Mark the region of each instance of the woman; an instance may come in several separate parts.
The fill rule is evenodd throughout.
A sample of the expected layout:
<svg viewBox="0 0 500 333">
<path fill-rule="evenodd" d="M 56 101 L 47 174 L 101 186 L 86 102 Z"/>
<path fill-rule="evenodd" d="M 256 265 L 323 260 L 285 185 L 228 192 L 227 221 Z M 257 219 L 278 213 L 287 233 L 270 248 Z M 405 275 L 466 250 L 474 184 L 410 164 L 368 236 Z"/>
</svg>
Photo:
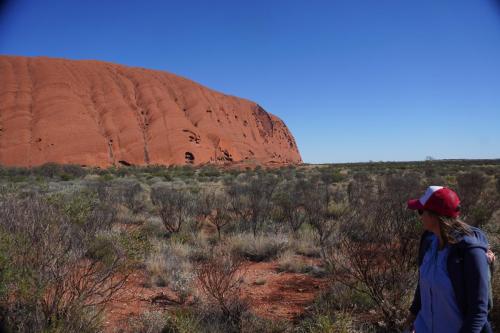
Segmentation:
<svg viewBox="0 0 500 333">
<path fill-rule="evenodd" d="M 421 239 L 419 254 L 419 280 L 414 299 L 410 310 L 409 323 L 413 323 L 412 330 L 418 333 L 436 332 L 443 333 L 469 333 L 492 332 L 490 325 L 487 319 L 490 302 L 490 276 L 488 256 L 495 258 L 489 250 L 488 242 L 483 232 L 479 229 L 468 225 L 459 218 L 460 212 L 460 201 L 456 193 L 448 188 L 440 186 L 430 186 L 421 198 L 408 201 L 408 209 L 418 210 L 425 231 Z"/>
</svg>

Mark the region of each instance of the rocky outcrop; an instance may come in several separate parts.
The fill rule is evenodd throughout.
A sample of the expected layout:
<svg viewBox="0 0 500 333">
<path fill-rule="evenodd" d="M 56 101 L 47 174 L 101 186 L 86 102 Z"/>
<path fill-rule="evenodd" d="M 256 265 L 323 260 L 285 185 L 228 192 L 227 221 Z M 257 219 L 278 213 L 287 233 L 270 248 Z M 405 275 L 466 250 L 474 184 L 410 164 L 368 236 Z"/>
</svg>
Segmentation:
<svg viewBox="0 0 500 333">
<path fill-rule="evenodd" d="M 276 163 L 301 163 L 301 158 L 293 136 L 282 121 L 253 102 L 214 91 L 187 79 L 165 72 L 124 66 L 96 61 L 74 61 L 61 59 L 0 56 L 0 164 L 12 166 L 34 166 L 48 162 L 67 163 L 105 167 L 113 165 L 146 165 L 151 164 L 174 165 L 252 161 L 263 164 Z"/>
</svg>

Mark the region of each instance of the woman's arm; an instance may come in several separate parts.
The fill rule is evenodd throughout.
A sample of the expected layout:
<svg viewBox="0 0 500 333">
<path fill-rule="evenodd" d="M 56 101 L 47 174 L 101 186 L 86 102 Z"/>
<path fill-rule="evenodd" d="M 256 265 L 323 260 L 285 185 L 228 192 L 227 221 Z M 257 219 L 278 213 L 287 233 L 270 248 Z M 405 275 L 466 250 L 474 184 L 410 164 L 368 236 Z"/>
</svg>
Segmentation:
<svg viewBox="0 0 500 333">
<path fill-rule="evenodd" d="M 418 257 L 417 262 L 419 268 L 422 263 L 423 258 L 429 246 L 431 241 L 432 233 L 428 231 L 424 231 L 420 238 L 419 247 Z M 410 310 L 410 313 L 416 317 L 421 308 L 421 301 L 420 292 L 419 281 L 418 281 L 413 300 L 409 310 Z"/>
<path fill-rule="evenodd" d="M 429 237 L 432 237 L 432 233 L 428 231 L 424 231 L 420 238 L 419 247 L 418 257 L 417 262 L 419 268 L 422 263 L 423 258 L 425 254 L 429 246 L 430 242 Z M 421 308 L 421 301 L 420 292 L 419 281 L 418 281 L 413 300 L 409 310 L 412 315 L 416 317 Z"/>
<path fill-rule="evenodd" d="M 479 247 L 467 249 L 464 258 L 465 291 L 467 306 L 464 322 L 460 332 L 463 333 L 478 333 L 481 331 L 487 320 L 488 308 L 488 287 L 489 289 L 488 272 L 489 268 L 484 249 Z"/>
</svg>

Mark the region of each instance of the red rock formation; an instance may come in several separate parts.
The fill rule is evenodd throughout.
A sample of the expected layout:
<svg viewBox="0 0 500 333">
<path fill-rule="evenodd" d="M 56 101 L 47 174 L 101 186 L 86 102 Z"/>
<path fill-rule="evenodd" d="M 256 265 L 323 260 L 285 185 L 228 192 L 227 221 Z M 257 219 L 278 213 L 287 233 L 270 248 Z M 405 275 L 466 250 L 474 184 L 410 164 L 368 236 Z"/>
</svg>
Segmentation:
<svg viewBox="0 0 500 333">
<path fill-rule="evenodd" d="M 61 59 L 0 56 L 0 164 L 12 166 L 33 166 L 48 162 L 69 163 L 104 167 L 123 164 L 144 165 L 149 164 L 176 165 L 190 163 L 194 164 L 251 161 L 264 164 L 273 163 L 301 163 L 301 158 L 293 137 L 283 122 L 251 101 L 219 93 L 191 81 L 166 72 L 127 67 L 98 61 L 73 61 Z"/>
</svg>

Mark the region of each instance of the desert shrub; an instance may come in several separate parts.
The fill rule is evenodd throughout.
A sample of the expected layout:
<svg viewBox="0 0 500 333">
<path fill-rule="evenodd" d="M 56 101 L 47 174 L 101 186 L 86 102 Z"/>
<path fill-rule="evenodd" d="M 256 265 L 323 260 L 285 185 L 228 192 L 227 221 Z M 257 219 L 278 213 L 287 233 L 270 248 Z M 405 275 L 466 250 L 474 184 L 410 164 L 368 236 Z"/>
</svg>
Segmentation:
<svg viewBox="0 0 500 333">
<path fill-rule="evenodd" d="M 105 171 L 105 172 L 99 174 L 99 180 L 103 182 L 108 182 L 113 180 L 114 178 L 113 174 Z"/>
<path fill-rule="evenodd" d="M 477 203 L 480 198 L 481 194 L 484 190 L 487 182 L 487 178 L 482 172 L 478 171 L 473 171 L 471 172 L 462 173 L 457 176 L 457 191 L 461 200 L 462 212 L 466 215 L 468 214 L 470 207 Z"/>
<path fill-rule="evenodd" d="M 303 224 L 301 228 L 297 234 L 293 238 L 290 242 L 290 246 L 297 254 L 309 257 L 320 257 L 321 253 L 321 249 L 317 242 L 317 240 L 314 229 L 308 224 Z"/>
<path fill-rule="evenodd" d="M 256 332 L 269 333 L 279 333 L 292 332 L 292 324 L 284 320 L 268 319 L 262 318 L 247 312 L 243 317 L 241 330 L 239 331 L 242 333 L 252 333 Z"/>
<path fill-rule="evenodd" d="M 278 266 L 278 270 L 283 272 L 302 273 L 307 273 L 313 271 L 313 266 L 307 263 L 296 256 L 293 251 L 287 250 L 280 255 L 277 260 Z"/>
<path fill-rule="evenodd" d="M 116 217 L 116 210 L 114 206 L 100 200 L 97 192 L 86 189 L 69 192 L 50 193 L 43 198 L 51 207 L 66 218 L 70 223 L 86 229 L 85 235 L 88 235 L 87 239 L 91 239 L 99 232 L 105 230 L 109 230 Z M 33 193 L 26 198 L 40 197 L 41 196 Z"/>
<path fill-rule="evenodd" d="M 352 314 L 345 312 L 338 311 L 331 315 L 318 314 L 304 320 L 297 331 L 307 333 L 321 333 L 325 332 L 334 333 L 350 333 L 359 332 L 355 327 Z"/>
<path fill-rule="evenodd" d="M 240 234 L 232 236 L 228 241 L 231 253 L 236 256 L 253 261 L 264 261 L 274 259 L 288 247 L 288 240 L 286 236 L 282 235 L 258 235 L 255 237 L 248 233 L 246 234 Z"/>
<path fill-rule="evenodd" d="M 159 239 L 163 238 L 164 234 L 164 227 L 161 218 L 154 216 L 153 217 L 149 217 L 145 219 L 144 223 L 141 227 L 142 231 L 150 240 L 153 239 Z"/>
<path fill-rule="evenodd" d="M 7 199 L 7 198 L 19 196 L 19 194 L 21 191 L 21 186 L 18 184 L 10 182 L 6 183 L 0 183 L 0 202 Z"/>
<path fill-rule="evenodd" d="M 272 216 L 273 220 L 282 224 L 287 224 L 290 229 L 293 233 L 297 232 L 306 220 L 306 213 L 304 208 L 306 200 L 309 200 L 308 196 L 307 185 L 304 180 L 300 180 L 296 181 L 292 181 L 282 182 L 274 193 L 272 200 L 273 200 L 273 211 Z"/>
<path fill-rule="evenodd" d="M 49 162 L 32 168 L 32 173 L 37 176 L 47 177 L 50 178 L 54 178 L 59 175 L 62 171 L 62 169 L 61 165 L 51 162 Z"/>
<path fill-rule="evenodd" d="M 87 172 L 84 168 L 78 165 L 70 164 L 59 164 L 50 162 L 39 166 L 34 167 L 31 169 L 31 173 L 36 176 L 44 177 L 49 178 L 59 178 L 64 181 L 71 180 L 77 178 L 81 178 L 85 176 Z"/>
<path fill-rule="evenodd" d="M 203 178 L 207 178 L 211 179 L 216 178 L 220 176 L 220 172 L 218 168 L 212 165 L 209 165 L 201 167 L 198 172 L 198 177 Z"/>
<path fill-rule="evenodd" d="M 339 171 L 341 170 L 333 166 L 326 166 L 328 167 L 319 168 L 318 171 L 319 171 L 321 180 L 326 184 L 333 184 L 341 182 L 345 180 L 346 176 Z"/>
<path fill-rule="evenodd" d="M 245 270 L 243 261 L 237 257 L 228 255 L 221 249 L 216 249 L 210 259 L 195 266 L 195 274 L 201 290 L 212 311 L 205 311 L 205 313 L 210 312 L 216 317 L 222 315 L 222 319 L 228 324 L 232 331 L 241 331 L 243 315 L 247 312 L 248 305 L 240 296 L 240 289 Z M 212 310 L 217 309 L 220 315 Z"/>
<path fill-rule="evenodd" d="M 457 183 L 458 187 L 457 191 L 459 194 L 462 201 L 465 206 L 472 205 L 477 201 L 487 182 L 487 178 L 482 172 L 478 171 L 472 171 L 468 172 L 462 173 L 457 176 Z"/>
<path fill-rule="evenodd" d="M 340 206 L 336 206 L 332 199 L 336 196 L 330 192 L 328 185 L 317 179 L 316 181 L 308 185 L 307 196 L 308 199 L 304 202 L 304 209 L 306 217 L 307 225 L 311 226 L 314 231 L 317 242 L 322 251 L 326 243 L 338 226 L 337 220 L 344 213 L 344 209 Z"/>
<path fill-rule="evenodd" d="M 231 211 L 237 219 L 242 221 L 251 228 L 254 236 L 261 230 L 262 226 L 269 217 L 272 203 L 272 197 L 279 180 L 276 176 L 262 172 L 256 172 L 252 175 L 243 174 L 226 189 L 230 200 L 229 204 Z"/>
<path fill-rule="evenodd" d="M 405 209 L 406 202 L 401 202 L 400 196 L 391 190 L 387 191 L 379 189 L 379 199 L 356 206 L 352 206 L 349 213 L 342 217 L 340 227 L 326 247 L 325 252 L 325 262 L 332 270 L 332 279 L 336 282 L 341 283 L 354 290 L 367 295 L 375 305 L 375 309 L 382 315 L 384 324 L 388 331 L 395 331 L 402 327 L 413 293 L 412 287 L 416 284 L 416 256 L 420 231 L 415 215 Z"/>
<path fill-rule="evenodd" d="M 497 193 L 497 195 L 500 195 L 500 174 L 496 174 L 495 178 L 496 180 L 495 184 Z"/>
<path fill-rule="evenodd" d="M 214 245 L 211 241 L 213 239 L 206 237 L 200 233 L 193 237 L 187 245 L 189 249 L 188 256 L 191 262 L 196 263 L 205 261 L 210 257 L 212 249 Z"/>
<path fill-rule="evenodd" d="M 146 175 L 150 177 L 157 177 L 162 178 L 166 176 L 168 172 L 168 168 L 162 165 L 148 165 L 140 168 L 140 170 L 141 174 Z"/>
<path fill-rule="evenodd" d="M 194 218 L 195 207 L 196 203 L 196 197 L 188 191 L 184 190 L 180 190 L 165 186 L 152 187 L 151 198 L 153 204 L 156 208 L 163 222 L 165 228 L 168 233 L 178 233 L 181 229 L 189 220 Z"/>
<path fill-rule="evenodd" d="M 434 159 L 427 159 L 424 164 L 423 166 L 423 170 L 426 177 L 432 177 L 436 176 L 436 170 L 438 165 L 432 160 Z"/>
<path fill-rule="evenodd" d="M 164 329 L 167 324 L 167 315 L 162 311 L 146 311 L 138 316 L 129 319 L 128 322 L 129 332 L 145 333 L 163 333 Z"/>
<path fill-rule="evenodd" d="M 175 242 L 167 244 L 163 242 L 158 242 L 149 256 L 146 260 L 146 267 L 151 277 L 152 284 L 158 286 L 169 286 L 173 291 L 177 293 L 178 299 L 173 301 L 183 304 L 192 293 L 192 284 L 194 277 L 193 269 L 189 260 L 189 256 L 190 250 L 189 245 Z"/>
<path fill-rule="evenodd" d="M 172 166 L 168 167 L 168 174 L 169 174 L 171 178 L 175 178 L 186 179 L 192 178 L 195 176 L 196 170 L 195 168 L 189 165 L 184 165 L 186 166 Z"/>
<path fill-rule="evenodd" d="M 123 250 L 126 256 L 130 263 L 135 265 L 140 266 L 144 259 L 151 251 L 152 246 L 150 240 L 147 235 L 142 228 L 137 229 L 129 231 L 122 230 L 113 236 L 118 244 L 119 243 Z"/>
<path fill-rule="evenodd" d="M 88 249 L 85 255 L 89 259 L 101 262 L 108 265 L 112 263 L 115 259 L 116 253 L 116 246 L 115 241 L 110 235 L 106 233 L 96 234 L 94 239 L 89 241 Z"/>
<path fill-rule="evenodd" d="M 82 191 L 75 194 L 70 194 L 58 193 L 52 194 L 48 197 L 49 203 L 56 207 L 64 214 L 70 218 L 73 223 L 80 225 L 84 224 L 87 220 L 90 213 L 98 203 L 95 193 L 88 191 Z"/>
<path fill-rule="evenodd" d="M 398 206 L 399 203 L 404 203 L 410 198 L 418 197 L 420 193 L 421 189 L 421 176 L 417 173 L 406 173 L 401 175 L 395 174 L 383 177 L 383 187 L 384 185 L 383 193 L 390 196 L 391 199 L 390 202 Z"/>
<path fill-rule="evenodd" d="M 379 186 L 379 182 L 372 178 L 369 174 L 365 173 L 357 173 L 353 175 L 353 179 L 349 183 L 347 189 L 347 196 L 349 203 L 354 206 L 361 205 L 369 202 L 376 197 Z"/>
<path fill-rule="evenodd" d="M 221 240 L 221 236 L 222 230 L 230 226 L 234 220 L 233 214 L 231 214 L 229 201 L 230 201 L 226 193 L 222 191 L 218 191 L 211 189 L 205 189 L 198 194 L 197 207 L 197 213 L 214 226 L 217 231 L 218 239 Z"/>
<path fill-rule="evenodd" d="M 94 332 L 100 330 L 103 307 L 120 293 L 128 276 L 128 268 L 120 247 L 112 243 L 105 259 L 92 250 L 93 242 L 97 234 L 109 228 L 109 224 L 105 224 L 101 227 L 92 220 L 92 211 L 87 211 L 86 216 L 75 216 L 71 210 L 61 210 L 62 204 L 37 196 L 22 199 L 9 198 L 0 204 L 0 237 L 5 248 L 1 249 L 4 258 L 8 258 L 7 262 L 0 263 L 9 268 L 9 279 L 3 281 L 7 290 L 0 298 L 0 308 L 4 308 L 7 325 L 14 331 L 65 331 Z"/>
<path fill-rule="evenodd" d="M 161 311 L 147 311 L 136 317 L 129 319 L 128 324 L 130 332 L 139 333 L 199 333 L 204 332 L 200 323 L 201 317 L 198 315 L 187 309 L 177 309 L 171 312 Z"/>
<path fill-rule="evenodd" d="M 80 178 L 81 178 L 87 175 L 87 171 L 82 167 L 80 165 L 70 164 L 63 164 L 65 165 L 61 165 L 61 177 L 62 179 L 62 175 L 66 175 L 69 179 Z"/>
<path fill-rule="evenodd" d="M 150 311 L 142 313 L 140 316 L 129 319 L 129 328 L 130 332 L 145 333 L 200 333 L 206 331 L 201 324 L 201 316 L 187 309 L 177 309 L 171 312 L 157 311 Z"/>
<path fill-rule="evenodd" d="M 307 311 L 296 329 L 296 332 L 374 332 L 373 328 L 373 324 L 379 320 L 379 317 L 368 316 L 364 315 L 362 320 L 357 317 L 374 307 L 374 304 L 366 294 L 361 293 L 342 284 L 334 283 L 317 295 L 312 305 L 307 308 Z"/>
<path fill-rule="evenodd" d="M 31 173 L 31 170 L 27 168 L 17 167 L 1 167 L 0 170 L 0 177 L 4 178 L 8 181 L 10 182 L 17 183 L 22 182 L 27 180 Z"/>
<path fill-rule="evenodd" d="M 128 208 L 135 214 L 143 211 L 146 206 L 147 198 L 147 194 L 143 186 L 138 181 L 125 179 L 124 180 L 116 181 L 115 183 L 117 186 L 118 194 L 123 204 Z"/>
<path fill-rule="evenodd" d="M 485 226 L 489 221 L 498 205 L 495 195 L 495 190 L 488 188 L 488 177 L 479 171 L 473 171 L 460 174 L 457 178 L 458 193 L 461 200 L 461 212 L 469 224 L 481 227 Z"/>
<path fill-rule="evenodd" d="M 200 333 L 205 331 L 201 316 L 197 314 L 192 311 L 185 309 L 178 309 L 166 315 L 167 322 L 162 332 L 169 333 Z"/>
<path fill-rule="evenodd" d="M 145 260 L 146 268 L 150 276 L 151 285 L 156 286 L 162 287 L 167 286 L 168 280 L 169 268 L 166 263 L 166 251 L 161 247 L 153 251 L 149 255 Z M 154 249 L 158 246 L 153 246 Z"/>
</svg>

